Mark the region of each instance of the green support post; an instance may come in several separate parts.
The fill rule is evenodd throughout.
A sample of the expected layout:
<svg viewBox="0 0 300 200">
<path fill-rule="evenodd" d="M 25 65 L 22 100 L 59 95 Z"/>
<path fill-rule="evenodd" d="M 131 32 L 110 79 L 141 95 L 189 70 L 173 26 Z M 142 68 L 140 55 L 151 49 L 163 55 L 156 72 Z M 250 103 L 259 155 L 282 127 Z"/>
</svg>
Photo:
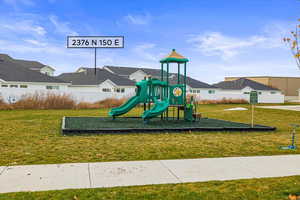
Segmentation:
<svg viewBox="0 0 300 200">
<path fill-rule="evenodd" d="M 186 62 L 184 62 L 184 102 L 186 106 Z"/>
<path fill-rule="evenodd" d="M 178 63 L 178 74 L 177 79 L 178 77 L 177 83 L 180 84 L 180 63 Z M 178 105 L 177 107 L 177 120 L 179 120 L 180 116 L 180 109 Z"/>
<path fill-rule="evenodd" d="M 177 75 L 178 80 L 177 83 L 180 84 L 180 63 L 178 63 L 178 77 Z"/>
<path fill-rule="evenodd" d="M 166 97 L 169 98 L 169 62 L 167 62 L 167 78 L 166 76 L 167 82 L 167 92 Z M 167 108 L 166 113 L 167 120 L 168 120 L 169 114 L 169 108 Z"/>
<path fill-rule="evenodd" d="M 161 63 L 161 81 L 163 81 L 163 70 L 164 72 L 163 67 L 163 63 Z"/>
<path fill-rule="evenodd" d="M 161 63 L 161 81 L 165 80 L 164 79 L 164 63 Z M 164 95 L 164 91 L 165 89 L 164 88 L 160 88 L 160 96 L 161 94 L 160 99 L 163 100 Z M 163 120 L 164 116 L 162 112 L 161 116 L 161 120 Z"/>
</svg>

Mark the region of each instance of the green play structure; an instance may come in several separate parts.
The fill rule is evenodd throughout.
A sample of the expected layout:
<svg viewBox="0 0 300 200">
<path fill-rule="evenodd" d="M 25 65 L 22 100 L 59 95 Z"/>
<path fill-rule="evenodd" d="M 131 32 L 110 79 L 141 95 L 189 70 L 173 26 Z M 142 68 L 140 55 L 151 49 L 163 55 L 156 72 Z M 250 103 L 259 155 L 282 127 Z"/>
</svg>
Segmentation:
<svg viewBox="0 0 300 200">
<path fill-rule="evenodd" d="M 136 83 L 137 90 L 136 95 L 132 97 L 125 103 L 119 107 L 110 109 L 109 115 L 115 119 L 116 117 L 124 114 L 128 112 L 136 106 L 142 104 L 144 105 L 144 111 L 141 117 L 146 123 L 152 118 L 160 116 L 162 120 L 169 120 L 169 109 L 173 107 L 173 118 L 178 120 L 183 119 L 187 121 L 195 121 L 195 107 L 193 103 L 193 98 L 191 98 L 189 103 L 187 103 L 186 90 L 186 67 L 188 59 L 179 54 L 173 49 L 171 53 L 164 59 L 160 60 L 161 66 L 161 75 L 160 80 L 149 77 L 149 78 Z M 171 79 L 170 76 L 171 75 L 169 69 L 171 64 L 177 65 L 177 73 L 172 75 L 177 77 Z M 183 117 L 180 116 L 181 110 L 183 113 Z M 181 76 L 181 70 L 183 67 L 183 73 Z"/>
</svg>

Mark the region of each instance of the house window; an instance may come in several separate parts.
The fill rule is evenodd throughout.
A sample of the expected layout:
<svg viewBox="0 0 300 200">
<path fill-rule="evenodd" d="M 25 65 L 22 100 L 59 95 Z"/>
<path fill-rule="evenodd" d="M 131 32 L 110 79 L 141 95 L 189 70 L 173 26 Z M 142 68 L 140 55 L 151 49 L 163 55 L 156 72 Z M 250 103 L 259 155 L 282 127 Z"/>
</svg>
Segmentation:
<svg viewBox="0 0 300 200">
<path fill-rule="evenodd" d="M 20 88 L 28 88 L 28 86 L 26 85 L 20 85 Z"/>
<path fill-rule="evenodd" d="M 215 94 L 215 90 L 209 90 L 208 93 L 211 94 Z"/>
<path fill-rule="evenodd" d="M 1 85 L 1 87 L 6 87 L 7 89 L 8 85 Z"/>
<path fill-rule="evenodd" d="M 250 92 L 244 92 L 244 94 L 250 94 Z"/>
<path fill-rule="evenodd" d="M 263 92 L 258 92 L 259 95 L 263 94 L 261 93 Z"/>
<path fill-rule="evenodd" d="M 18 85 L 10 85 L 10 88 L 18 88 Z"/>
<path fill-rule="evenodd" d="M 102 91 L 105 92 L 111 92 L 111 89 L 109 88 L 103 88 Z"/>
<path fill-rule="evenodd" d="M 196 93 L 196 90 L 193 90 L 193 93 Z"/>
<path fill-rule="evenodd" d="M 269 92 L 272 94 L 276 94 L 278 92 L 273 91 Z"/>
<path fill-rule="evenodd" d="M 200 93 L 200 90 L 197 90 L 197 93 Z"/>
<path fill-rule="evenodd" d="M 189 92 L 192 93 L 192 90 L 190 88 Z"/>
<path fill-rule="evenodd" d="M 123 88 L 116 88 L 115 87 L 114 92 L 120 93 L 124 93 L 125 91 L 125 89 Z"/>
<path fill-rule="evenodd" d="M 60 89 L 59 88 L 59 86 L 46 86 L 46 89 L 51 90 L 55 89 L 56 90 Z"/>
</svg>

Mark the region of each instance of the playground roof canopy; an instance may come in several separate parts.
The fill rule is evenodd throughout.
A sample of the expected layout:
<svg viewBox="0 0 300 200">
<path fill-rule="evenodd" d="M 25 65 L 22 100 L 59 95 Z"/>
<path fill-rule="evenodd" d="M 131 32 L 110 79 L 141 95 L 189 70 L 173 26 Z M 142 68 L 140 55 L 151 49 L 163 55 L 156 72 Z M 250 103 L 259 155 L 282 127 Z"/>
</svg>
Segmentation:
<svg viewBox="0 0 300 200">
<path fill-rule="evenodd" d="M 189 61 L 189 60 L 176 52 L 174 48 L 171 53 L 166 57 L 160 60 L 161 63 L 185 63 Z"/>
</svg>

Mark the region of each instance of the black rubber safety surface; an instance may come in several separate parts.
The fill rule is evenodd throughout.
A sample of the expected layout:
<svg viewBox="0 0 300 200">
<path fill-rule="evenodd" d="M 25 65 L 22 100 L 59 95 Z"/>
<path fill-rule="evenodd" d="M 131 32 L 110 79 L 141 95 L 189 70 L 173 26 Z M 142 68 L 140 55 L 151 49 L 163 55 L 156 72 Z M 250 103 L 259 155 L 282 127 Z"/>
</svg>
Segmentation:
<svg viewBox="0 0 300 200">
<path fill-rule="evenodd" d="M 132 133 L 155 132 L 172 132 L 193 131 L 197 132 L 204 131 L 273 131 L 277 128 L 266 126 L 260 125 L 256 125 L 253 127 L 249 124 L 228 121 L 208 118 L 202 118 L 197 121 L 193 122 L 189 122 L 182 120 L 175 120 L 172 118 L 162 120 L 159 118 L 155 118 L 151 119 L 148 123 L 144 123 L 144 121 L 140 118 L 125 118 L 125 117 L 113 119 L 108 117 L 64 117 L 62 123 L 62 134 L 72 134 L 97 133 L 101 134 L 106 133 Z"/>
</svg>

